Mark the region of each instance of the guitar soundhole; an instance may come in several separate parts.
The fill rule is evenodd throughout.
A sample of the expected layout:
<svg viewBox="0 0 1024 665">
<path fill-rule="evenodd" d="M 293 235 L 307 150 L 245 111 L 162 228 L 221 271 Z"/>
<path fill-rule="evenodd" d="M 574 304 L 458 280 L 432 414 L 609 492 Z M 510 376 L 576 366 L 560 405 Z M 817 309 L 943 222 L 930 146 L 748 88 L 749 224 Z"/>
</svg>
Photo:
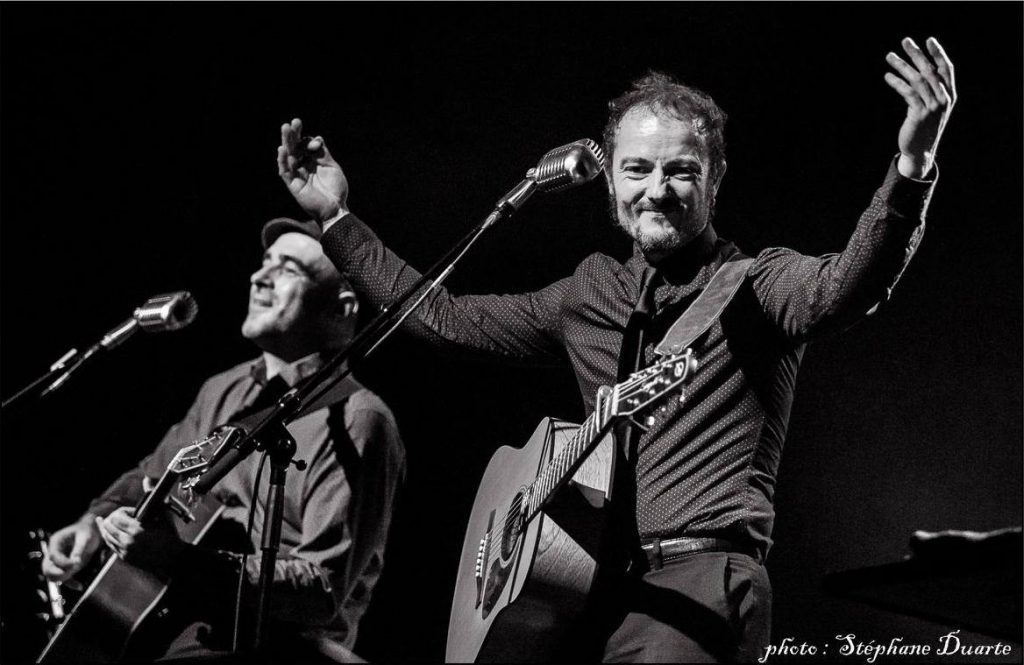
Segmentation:
<svg viewBox="0 0 1024 665">
<path fill-rule="evenodd" d="M 503 529 L 501 545 L 501 553 L 502 559 L 508 559 L 514 552 L 517 541 L 521 532 L 521 528 L 523 512 L 523 500 L 524 494 L 521 490 L 513 499 L 507 513 Z"/>
<path fill-rule="evenodd" d="M 502 524 L 498 524 L 495 530 L 501 530 L 500 555 L 493 560 L 489 562 L 483 596 L 482 617 L 486 618 L 496 605 L 514 567 L 510 561 L 516 550 L 518 543 L 518 539 L 522 531 L 523 518 L 525 511 L 524 501 L 525 487 L 516 494 L 511 502 Z"/>
</svg>

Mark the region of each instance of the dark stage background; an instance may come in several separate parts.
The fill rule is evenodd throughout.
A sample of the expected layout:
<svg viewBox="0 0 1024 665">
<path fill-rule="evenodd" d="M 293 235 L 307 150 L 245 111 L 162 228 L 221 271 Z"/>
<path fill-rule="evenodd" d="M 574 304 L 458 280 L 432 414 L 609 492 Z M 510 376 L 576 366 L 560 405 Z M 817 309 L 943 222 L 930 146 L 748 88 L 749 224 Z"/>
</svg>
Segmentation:
<svg viewBox="0 0 1024 665">
<path fill-rule="evenodd" d="M 471 228 L 546 150 L 581 137 L 600 138 L 607 101 L 649 68 L 665 69 L 710 92 L 728 112 L 729 170 L 719 195 L 717 229 L 750 253 L 778 244 L 817 254 L 840 249 L 894 154 L 904 103 L 884 84 L 885 54 L 905 35 L 940 38 L 956 64 L 961 98 L 939 154 L 941 170 L 925 240 L 886 309 L 853 331 L 812 345 L 802 366 L 777 496 L 776 544 L 767 562 L 775 585 L 774 639 L 822 644 L 848 632 L 867 640 L 930 643 L 953 629 L 824 595 L 824 573 L 899 560 L 914 529 L 991 529 L 1021 524 L 1021 122 L 1022 4 L 700 5 L 678 4 L 314 5 L 3 5 L 2 18 L 2 198 L 2 332 L 0 393 L 6 399 L 72 346 L 87 346 L 152 294 L 188 288 L 201 305 L 196 323 L 177 334 L 139 335 L 47 400 L 2 418 L 3 661 L 23 660 L 34 636 L 26 618 L 21 534 L 30 527 L 58 528 L 78 516 L 90 498 L 150 448 L 187 407 L 203 378 L 256 354 L 237 332 L 246 308 L 247 278 L 260 262 L 259 229 L 266 218 L 300 213 L 277 177 L 274 158 L 280 124 L 297 115 L 325 137 L 351 182 L 350 204 L 399 254 L 424 269 Z M 582 406 L 567 370 L 486 365 L 396 337 L 359 373 L 394 408 L 408 447 L 408 485 L 393 528 L 388 564 L 357 647 L 376 661 L 425 662 L 442 660 L 457 557 L 477 481 L 496 445 L 522 443 L 544 414 L 579 420 Z M 608 222 L 603 182 L 534 201 L 512 222 L 491 232 L 450 280 L 455 292 L 508 292 L 537 288 L 566 275 L 593 250 L 625 258 L 630 248 Z M 964 630 L 963 641 L 996 642 Z"/>
</svg>

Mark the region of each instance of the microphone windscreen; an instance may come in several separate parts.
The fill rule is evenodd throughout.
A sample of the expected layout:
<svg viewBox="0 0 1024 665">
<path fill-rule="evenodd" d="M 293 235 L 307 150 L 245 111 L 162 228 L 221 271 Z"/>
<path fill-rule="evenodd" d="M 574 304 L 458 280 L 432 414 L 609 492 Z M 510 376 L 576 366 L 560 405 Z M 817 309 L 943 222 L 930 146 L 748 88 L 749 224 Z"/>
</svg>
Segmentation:
<svg viewBox="0 0 1024 665">
<path fill-rule="evenodd" d="M 604 154 L 599 145 L 590 139 L 582 139 L 552 150 L 542 157 L 536 168 L 534 176 L 539 191 L 551 192 L 560 191 L 587 182 L 600 173 L 604 165 Z"/>
<path fill-rule="evenodd" d="M 142 306 L 135 310 L 134 317 L 143 329 L 150 332 L 169 331 L 180 329 L 190 324 L 198 313 L 198 305 L 189 292 L 185 291 L 171 293 L 155 296 L 146 301 Z"/>
</svg>

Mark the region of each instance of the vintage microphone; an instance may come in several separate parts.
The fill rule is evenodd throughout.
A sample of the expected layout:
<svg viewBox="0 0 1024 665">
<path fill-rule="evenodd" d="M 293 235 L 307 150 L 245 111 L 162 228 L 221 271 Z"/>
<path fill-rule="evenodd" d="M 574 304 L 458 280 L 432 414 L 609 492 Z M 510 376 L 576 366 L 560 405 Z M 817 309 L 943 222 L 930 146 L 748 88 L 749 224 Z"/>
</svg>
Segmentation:
<svg viewBox="0 0 1024 665">
<path fill-rule="evenodd" d="M 541 158 L 536 166 L 528 171 L 525 178 L 499 201 L 491 215 L 496 218 L 485 220 L 484 225 L 488 226 L 518 210 L 535 192 L 559 192 L 590 181 L 600 173 L 604 165 L 605 157 L 599 145 L 590 139 L 581 139 L 572 143 L 561 146 L 550 151 Z"/>
<path fill-rule="evenodd" d="M 134 311 L 131 317 L 106 333 L 98 342 L 81 354 L 72 357 L 64 372 L 45 389 L 39 396 L 45 396 L 60 388 L 70 377 L 72 373 L 99 352 L 112 350 L 124 342 L 140 328 L 148 332 L 160 332 L 177 330 L 191 324 L 198 312 L 198 305 L 188 291 L 179 291 L 152 297 Z"/>
<path fill-rule="evenodd" d="M 178 291 L 154 296 L 133 311 L 132 316 L 106 333 L 102 338 L 83 353 L 79 354 L 73 349 L 67 353 L 50 368 L 50 373 L 42 378 L 41 383 L 50 379 L 58 372 L 63 372 L 40 393 L 40 397 L 50 394 L 67 382 L 73 372 L 90 360 L 99 352 L 113 350 L 140 329 L 150 332 L 158 332 L 178 330 L 188 325 L 194 320 L 199 306 L 188 291 Z M 37 383 L 34 383 L 2 404 L 4 408 L 27 390 L 31 389 Z"/>
</svg>

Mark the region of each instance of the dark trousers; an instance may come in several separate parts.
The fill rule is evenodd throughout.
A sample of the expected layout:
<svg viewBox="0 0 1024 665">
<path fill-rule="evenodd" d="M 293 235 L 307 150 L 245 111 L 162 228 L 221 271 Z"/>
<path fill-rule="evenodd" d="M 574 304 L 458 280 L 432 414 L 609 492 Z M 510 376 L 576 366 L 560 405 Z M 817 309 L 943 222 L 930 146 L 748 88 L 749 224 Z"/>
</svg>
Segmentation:
<svg viewBox="0 0 1024 665">
<path fill-rule="evenodd" d="M 647 572 L 641 576 L 623 577 L 613 581 L 605 589 L 602 605 L 608 609 L 603 613 L 610 635 L 605 645 L 603 657 L 604 662 L 687 662 L 698 663 L 755 662 L 770 640 L 771 588 L 765 568 L 749 555 L 723 552 L 704 552 L 684 556 L 661 569 Z"/>
</svg>

